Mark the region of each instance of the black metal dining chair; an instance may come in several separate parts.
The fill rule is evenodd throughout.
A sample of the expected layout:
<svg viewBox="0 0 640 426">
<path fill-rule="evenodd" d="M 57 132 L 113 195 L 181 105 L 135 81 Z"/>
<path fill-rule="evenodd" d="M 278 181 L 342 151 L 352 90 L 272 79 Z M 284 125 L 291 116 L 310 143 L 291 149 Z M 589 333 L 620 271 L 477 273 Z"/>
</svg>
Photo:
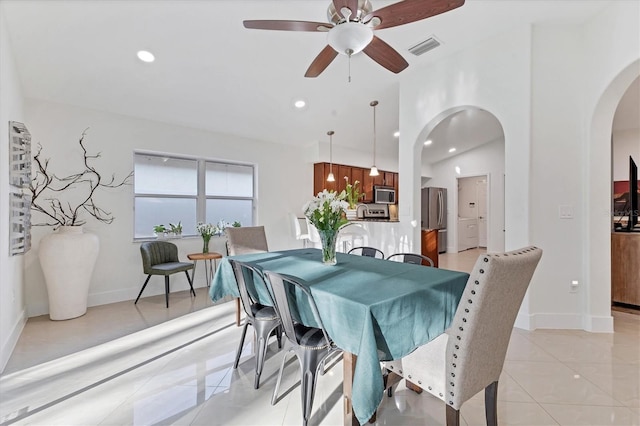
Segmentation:
<svg viewBox="0 0 640 426">
<path fill-rule="evenodd" d="M 360 255 L 361 256 L 372 257 L 380 259 L 384 259 L 385 257 L 384 253 L 379 249 L 372 247 L 368 247 L 363 246 L 359 247 L 355 247 L 348 251 L 348 254 Z"/>
<path fill-rule="evenodd" d="M 421 265 L 432 267 L 434 267 L 434 263 L 433 260 L 426 256 L 420 254 L 410 253 L 397 253 L 391 255 L 387 257 L 387 260 L 398 261 L 405 263 Z"/>
<path fill-rule="evenodd" d="M 314 300 L 310 290 L 295 277 L 283 275 L 265 270 L 265 275 L 273 293 L 284 331 L 289 347 L 283 357 L 275 389 L 272 398 L 272 405 L 276 404 L 278 392 L 281 382 L 286 359 L 288 352 L 294 352 L 301 368 L 301 395 L 303 414 L 303 424 L 306 426 L 312 410 L 317 374 L 324 374 L 324 366 L 331 356 L 340 354 L 341 350 L 335 346 L 324 327 Z M 314 325 L 305 324 L 300 318 L 298 306 L 308 306 L 315 321 Z"/>
<path fill-rule="evenodd" d="M 246 316 L 241 339 L 237 351 L 233 368 L 237 369 L 243 348 L 248 326 L 252 325 L 254 329 L 255 355 L 256 364 L 255 371 L 254 388 L 258 389 L 268 346 L 269 337 L 275 333 L 278 343 L 278 348 L 282 347 L 281 321 L 272 299 L 264 281 L 264 277 L 260 271 L 249 264 L 229 259 L 233 269 L 241 300 Z M 257 286 L 263 286 L 264 292 L 271 301 L 272 306 L 267 306 L 259 301 L 259 291 Z"/>
</svg>

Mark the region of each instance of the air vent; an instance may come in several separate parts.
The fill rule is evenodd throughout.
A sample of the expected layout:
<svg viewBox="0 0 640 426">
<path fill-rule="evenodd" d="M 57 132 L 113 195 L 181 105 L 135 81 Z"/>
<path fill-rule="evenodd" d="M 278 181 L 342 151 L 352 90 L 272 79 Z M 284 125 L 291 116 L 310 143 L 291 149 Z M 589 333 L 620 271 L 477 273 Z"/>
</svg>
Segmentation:
<svg viewBox="0 0 640 426">
<path fill-rule="evenodd" d="M 427 39 L 419 43 L 408 49 L 412 53 L 417 56 L 421 55 L 441 45 L 441 42 L 432 36 Z"/>
</svg>

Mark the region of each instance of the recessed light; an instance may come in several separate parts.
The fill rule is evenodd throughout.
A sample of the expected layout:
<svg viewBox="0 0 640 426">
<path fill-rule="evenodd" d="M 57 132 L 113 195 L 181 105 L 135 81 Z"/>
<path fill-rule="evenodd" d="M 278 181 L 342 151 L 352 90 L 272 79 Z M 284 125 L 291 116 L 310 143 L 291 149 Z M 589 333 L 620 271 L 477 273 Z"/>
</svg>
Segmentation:
<svg viewBox="0 0 640 426">
<path fill-rule="evenodd" d="M 394 132 L 393 136 L 397 138 L 400 136 L 400 132 L 399 131 L 395 131 L 397 132 Z"/>
<path fill-rule="evenodd" d="M 301 99 L 294 101 L 294 106 L 299 109 L 301 109 L 305 107 L 306 105 L 306 101 L 302 99 Z"/>
<path fill-rule="evenodd" d="M 450 148 L 448 152 L 451 153 L 455 152 L 456 150 L 456 148 Z"/>
<path fill-rule="evenodd" d="M 426 140 L 424 143 L 425 146 L 427 146 L 432 144 L 432 140 Z"/>
<path fill-rule="evenodd" d="M 144 62 L 149 63 L 153 62 L 155 59 L 155 57 L 151 52 L 143 50 L 141 50 L 137 52 L 137 56 L 140 60 Z"/>
</svg>

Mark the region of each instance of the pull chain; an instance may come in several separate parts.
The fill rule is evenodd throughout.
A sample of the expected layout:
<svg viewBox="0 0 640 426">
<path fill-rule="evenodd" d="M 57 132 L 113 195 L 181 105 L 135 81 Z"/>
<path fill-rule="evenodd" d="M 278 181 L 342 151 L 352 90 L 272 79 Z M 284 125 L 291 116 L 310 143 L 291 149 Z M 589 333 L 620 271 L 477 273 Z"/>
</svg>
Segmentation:
<svg viewBox="0 0 640 426">
<path fill-rule="evenodd" d="M 352 49 L 348 49 L 347 48 L 346 53 L 348 56 L 348 81 L 350 84 L 351 80 L 351 57 L 353 53 L 353 51 Z"/>
</svg>

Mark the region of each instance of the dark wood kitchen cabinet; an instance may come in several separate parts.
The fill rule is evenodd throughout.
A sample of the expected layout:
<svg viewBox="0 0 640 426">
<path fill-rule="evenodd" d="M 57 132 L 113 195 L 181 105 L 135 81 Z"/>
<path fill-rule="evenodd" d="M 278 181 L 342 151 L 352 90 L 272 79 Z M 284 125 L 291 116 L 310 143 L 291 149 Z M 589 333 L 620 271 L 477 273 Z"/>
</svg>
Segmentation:
<svg viewBox="0 0 640 426">
<path fill-rule="evenodd" d="M 430 258 L 434 263 L 434 267 L 438 267 L 438 258 L 439 254 L 438 249 L 438 230 L 432 229 L 421 229 L 421 254 Z"/>
<path fill-rule="evenodd" d="M 373 202 L 373 186 L 386 186 L 393 187 L 396 191 L 396 202 L 398 193 L 398 173 L 387 171 L 379 170 L 379 176 L 373 177 L 369 176 L 370 169 L 333 163 L 332 167 L 335 179 L 335 182 L 327 182 L 326 179 L 329 173 L 330 167 L 329 163 L 323 162 L 314 164 L 314 196 L 325 189 L 330 190 L 335 190 L 339 192 L 345 189 L 346 183 L 345 176 L 349 177 L 349 182 L 354 183 L 357 179 L 360 183 L 360 189 L 364 196 L 362 202 Z"/>
</svg>

